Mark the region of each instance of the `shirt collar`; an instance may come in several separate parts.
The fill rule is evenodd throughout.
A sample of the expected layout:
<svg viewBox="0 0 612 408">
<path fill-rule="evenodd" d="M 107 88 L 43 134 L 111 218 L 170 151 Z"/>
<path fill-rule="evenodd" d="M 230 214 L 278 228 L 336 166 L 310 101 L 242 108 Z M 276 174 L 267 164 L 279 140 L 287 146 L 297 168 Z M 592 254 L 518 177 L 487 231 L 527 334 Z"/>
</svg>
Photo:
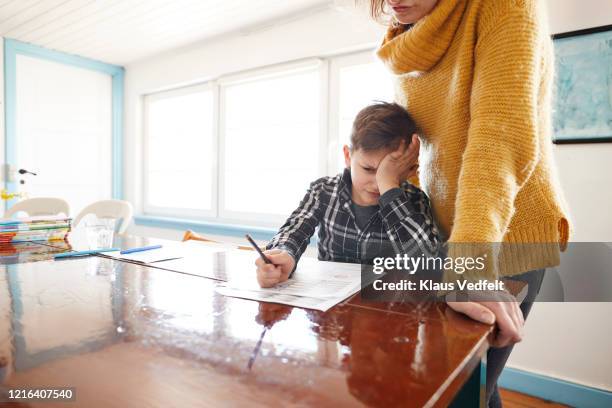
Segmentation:
<svg viewBox="0 0 612 408">
<path fill-rule="evenodd" d="M 352 203 L 352 182 L 351 173 L 349 168 L 345 168 L 342 173 L 340 180 L 339 187 L 339 197 L 343 199 L 345 202 Z"/>
</svg>

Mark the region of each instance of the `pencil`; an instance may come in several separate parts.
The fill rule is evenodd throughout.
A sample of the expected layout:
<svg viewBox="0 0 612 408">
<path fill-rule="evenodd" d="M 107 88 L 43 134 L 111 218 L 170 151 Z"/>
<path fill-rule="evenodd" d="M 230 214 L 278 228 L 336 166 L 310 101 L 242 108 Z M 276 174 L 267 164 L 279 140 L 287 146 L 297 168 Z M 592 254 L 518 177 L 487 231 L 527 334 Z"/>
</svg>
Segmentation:
<svg viewBox="0 0 612 408">
<path fill-rule="evenodd" d="M 246 238 L 253 247 L 259 254 L 266 264 L 273 264 L 273 262 L 267 257 L 264 254 L 249 234 L 245 234 Z"/>
<path fill-rule="evenodd" d="M 246 238 L 253 247 L 259 254 L 266 264 L 273 264 L 273 262 L 267 257 L 265 255 L 249 234 L 245 234 Z M 294 271 L 289 272 L 288 279 L 291 279 L 295 271 L 295 266 L 293 270 Z"/>
</svg>

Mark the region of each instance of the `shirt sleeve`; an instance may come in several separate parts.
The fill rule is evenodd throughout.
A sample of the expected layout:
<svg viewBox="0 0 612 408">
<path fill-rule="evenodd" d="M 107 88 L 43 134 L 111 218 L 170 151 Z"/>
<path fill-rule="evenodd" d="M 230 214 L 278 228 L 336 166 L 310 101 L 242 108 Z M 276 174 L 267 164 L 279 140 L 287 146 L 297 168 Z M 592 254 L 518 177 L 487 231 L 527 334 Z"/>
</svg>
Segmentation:
<svg viewBox="0 0 612 408">
<path fill-rule="evenodd" d="M 292 213 L 269 243 L 267 244 L 266 249 L 280 249 L 285 250 L 292 255 L 296 262 L 296 265 L 307 246 L 322 218 L 320 197 L 321 187 L 321 182 L 318 180 L 311 184 L 300 204 Z"/>
<path fill-rule="evenodd" d="M 413 186 L 407 189 L 393 189 L 386 192 L 380 199 L 380 209 L 384 227 L 395 252 L 415 256 L 425 255 L 430 256 L 436 256 L 439 252 L 441 242 L 439 232 L 432 215 L 429 199 L 423 191 Z"/>
</svg>

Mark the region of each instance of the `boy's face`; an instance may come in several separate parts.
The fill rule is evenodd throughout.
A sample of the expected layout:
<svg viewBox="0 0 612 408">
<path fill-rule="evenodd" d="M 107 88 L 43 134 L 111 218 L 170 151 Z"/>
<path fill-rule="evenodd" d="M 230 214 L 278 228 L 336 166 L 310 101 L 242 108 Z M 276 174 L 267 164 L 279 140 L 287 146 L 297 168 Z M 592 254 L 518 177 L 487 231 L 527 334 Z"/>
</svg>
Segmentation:
<svg viewBox="0 0 612 408">
<path fill-rule="evenodd" d="M 352 199 L 356 204 L 364 206 L 377 205 L 379 201 L 380 195 L 376 175 L 377 170 L 380 163 L 385 156 L 391 152 L 391 149 L 384 149 L 372 151 L 365 151 L 361 149 L 351 151 L 346 144 L 343 149 L 346 167 L 350 169 L 352 181 Z"/>
</svg>

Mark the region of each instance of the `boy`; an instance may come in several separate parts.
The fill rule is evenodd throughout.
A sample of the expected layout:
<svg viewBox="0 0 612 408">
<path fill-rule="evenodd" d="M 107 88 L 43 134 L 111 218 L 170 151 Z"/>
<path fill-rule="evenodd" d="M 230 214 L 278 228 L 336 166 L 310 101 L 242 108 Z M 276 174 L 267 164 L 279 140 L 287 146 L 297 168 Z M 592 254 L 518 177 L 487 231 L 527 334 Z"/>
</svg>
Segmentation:
<svg viewBox="0 0 612 408">
<path fill-rule="evenodd" d="M 270 287 L 286 280 L 295 268 L 311 237 L 318 226 L 318 259 L 326 261 L 368 263 L 378 248 L 382 249 L 384 244 L 390 244 L 394 252 L 411 256 L 436 254 L 440 243 L 439 235 L 431 214 L 429 201 L 425 193 L 405 180 L 416 172 L 416 163 L 419 147 L 416 124 L 405 109 L 394 103 L 379 102 L 362 109 L 355 118 L 351 136 L 351 146 L 343 146 L 346 169 L 335 177 L 323 177 L 313 182 L 298 207 L 290 216 L 266 247 L 265 253 L 273 264 L 267 264 L 259 257 L 256 262 L 258 283 L 263 287 Z"/>
</svg>

